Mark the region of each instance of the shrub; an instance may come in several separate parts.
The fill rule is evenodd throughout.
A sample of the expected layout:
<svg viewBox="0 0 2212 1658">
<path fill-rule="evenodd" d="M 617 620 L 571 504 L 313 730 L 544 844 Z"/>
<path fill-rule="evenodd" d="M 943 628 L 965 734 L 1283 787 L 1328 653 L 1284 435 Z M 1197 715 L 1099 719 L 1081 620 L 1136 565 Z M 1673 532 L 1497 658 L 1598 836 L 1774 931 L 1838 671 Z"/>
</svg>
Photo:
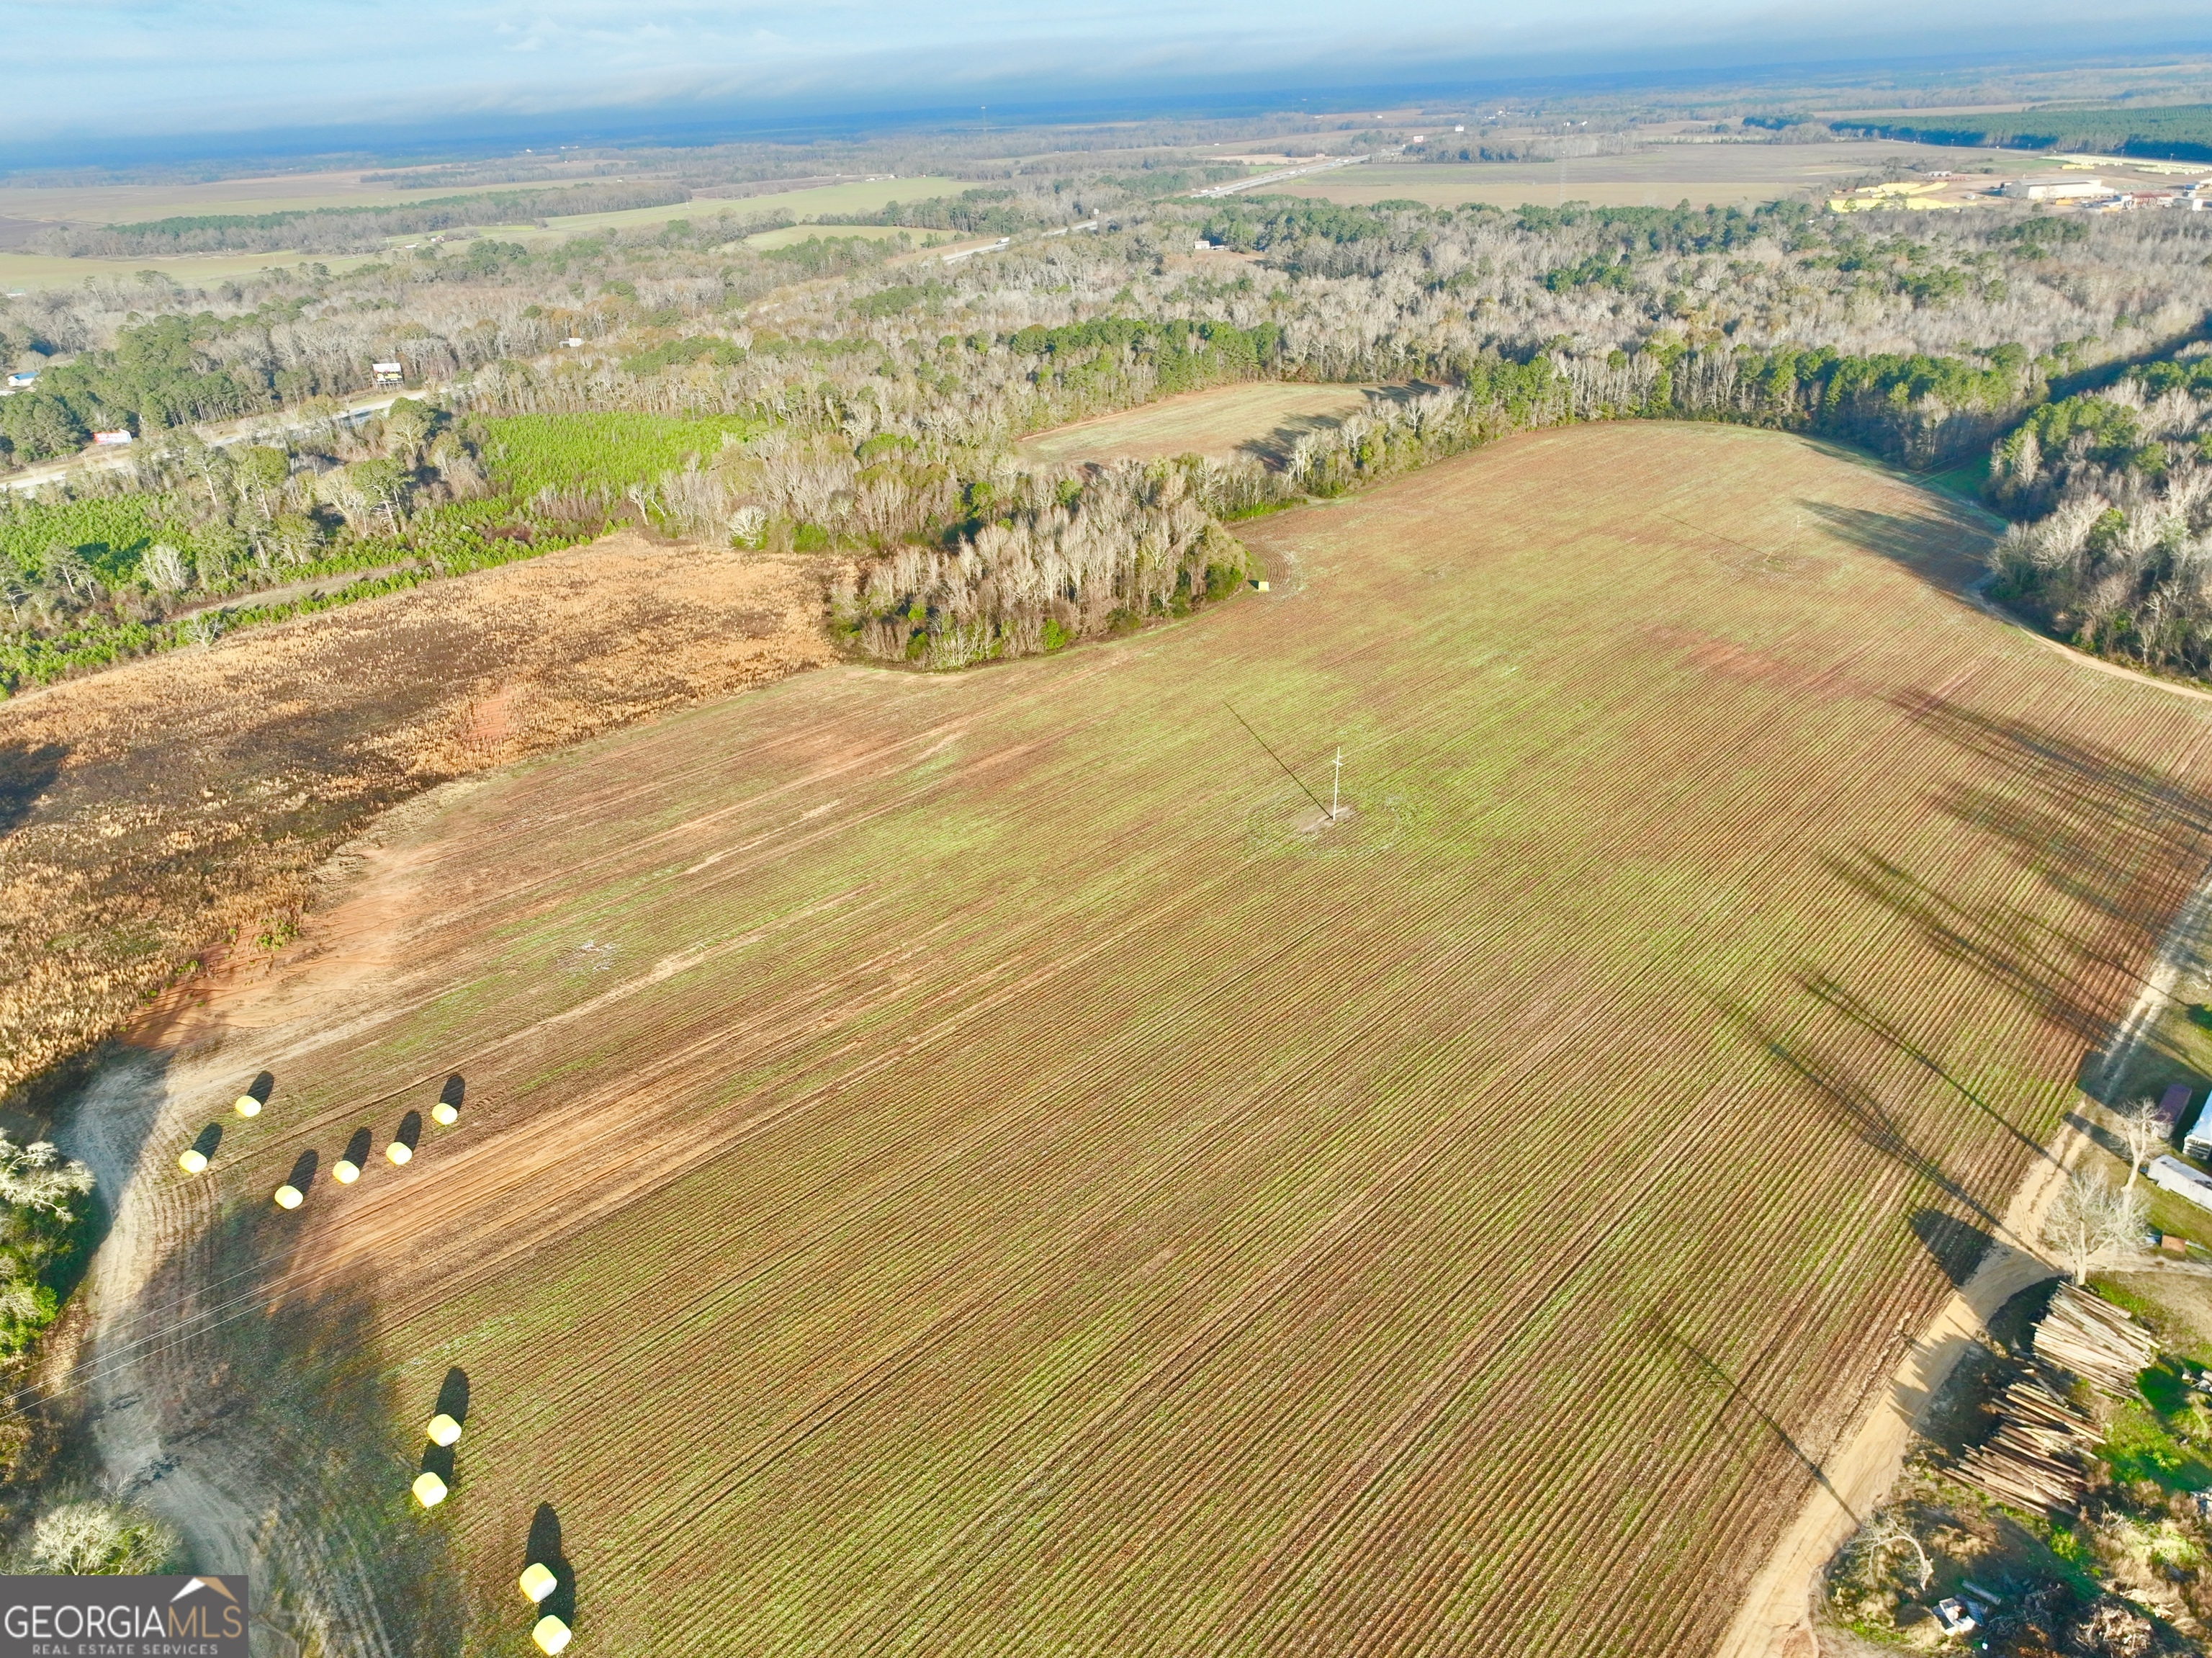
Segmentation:
<svg viewBox="0 0 2212 1658">
<path fill-rule="evenodd" d="M 88 1501 L 62 1505 L 47 1512 L 34 1525 L 27 1551 L 27 1569 L 35 1574 L 136 1576 L 161 1574 L 179 1561 L 181 1545 L 177 1533 L 166 1522 L 133 1506 L 114 1502 Z"/>
</svg>

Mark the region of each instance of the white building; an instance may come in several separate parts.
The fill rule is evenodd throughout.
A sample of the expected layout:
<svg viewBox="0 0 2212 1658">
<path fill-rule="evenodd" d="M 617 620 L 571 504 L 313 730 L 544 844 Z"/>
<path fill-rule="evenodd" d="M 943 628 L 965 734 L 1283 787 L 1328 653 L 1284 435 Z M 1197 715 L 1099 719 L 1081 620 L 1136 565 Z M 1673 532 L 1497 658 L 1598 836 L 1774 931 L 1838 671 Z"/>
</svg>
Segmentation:
<svg viewBox="0 0 2212 1658">
<path fill-rule="evenodd" d="M 2100 178 L 2075 174 L 2032 176 L 2005 182 L 2000 192 L 2007 198 L 2032 200 L 2060 200 L 2100 197 L 2111 193 Z"/>
</svg>

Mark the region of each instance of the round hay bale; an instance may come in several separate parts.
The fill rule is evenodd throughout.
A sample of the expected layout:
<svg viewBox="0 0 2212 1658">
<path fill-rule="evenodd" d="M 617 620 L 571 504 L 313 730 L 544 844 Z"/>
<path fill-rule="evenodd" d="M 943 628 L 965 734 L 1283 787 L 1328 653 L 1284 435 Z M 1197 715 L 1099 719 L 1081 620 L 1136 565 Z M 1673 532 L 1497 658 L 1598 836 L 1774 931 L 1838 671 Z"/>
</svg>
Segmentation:
<svg viewBox="0 0 2212 1658">
<path fill-rule="evenodd" d="M 263 1109 L 262 1102 L 252 1094 L 242 1094 L 234 1101 L 234 1109 L 238 1116 L 249 1119 L 258 1116 Z"/>
<path fill-rule="evenodd" d="M 195 1148 L 187 1148 L 179 1157 L 179 1165 L 186 1173 L 198 1174 L 205 1171 L 209 1165 L 209 1161 L 206 1155 Z"/>
<path fill-rule="evenodd" d="M 448 1447 L 456 1442 L 462 1434 L 461 1423 L 449 1414 L 441 1411 L 429 1420 L 427 1429 L 428 1437 L 439 1447 Z"/>
<path fill-rule="evenodd" d="M 559 1618 L 549 1614 L 538 1620 L 532 1631 L 532 1639 L 541 1651 L 548 1655 L 561 1654 L 571 1642 L 572 1633 L 568 1626 Z"/>
<path fill-rule="evenodd" d="M 417 1476 L 411 1486 L 412 1494 L 425 1509 L 433 1508 L 443 1501 L 448 1494 L 448 1488 L 444 1480 L 434 1472 L 425 1470 Z"/>
<path fill-rule="evenodd" d="M 558 1579 L 555 1573 L 544 1564 L 533 1562 L 526 1568 L 519 1581 L 521 1592 L 534 1604 L 542 1603 L 557 1588 Z"/>
<path fill-rule="evenodd" d="M 332 1168 L 332 1177 L 338 1184 L 349 1186 L 359 1179 L 362 1173 L 361 1167 L 349 1159 L 342 1157 L 336 1161 Z"/>
<path fill-rule="evenodd" d="M 303 1201 L 304 1194 L 298 1189 L 288 1182 L 276 1188 L 274 1196 L 274 1201 L 278 1207 L 287 1210 L 297 1209 Z"/>
<path fill-rule="evenodd" d="M 432 1107 L 430 1114 L 433 1119 L 442 1126 L 452 1126 L 458 1121 L 459 1111 L 453 1104 L 441 1100 Z"/>
<path fill-rule="evenodd" d="M 413 1149 L 403 1142 L 395 1140 L 387 1146 L 386 1155 L 394 1166 L 404 1166 L 412 1160 Z"/>
</svg>

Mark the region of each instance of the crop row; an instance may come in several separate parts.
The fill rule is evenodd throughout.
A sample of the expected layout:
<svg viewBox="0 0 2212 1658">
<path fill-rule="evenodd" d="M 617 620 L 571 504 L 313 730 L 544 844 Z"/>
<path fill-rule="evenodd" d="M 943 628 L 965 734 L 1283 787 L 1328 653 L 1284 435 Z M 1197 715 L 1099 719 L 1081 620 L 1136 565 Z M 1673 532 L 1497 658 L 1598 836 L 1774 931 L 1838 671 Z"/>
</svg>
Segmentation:
<svg viewBox="0 0 2212 1658">
<path fill-rule="evenodd" d="M 498 1399 L 471 1462 L 561 1504 L 584 1584 L 576 1649 L 721 1650 L 1419 1650 L 1458 1646 L 1674 1653 L 1711 1645 L 1759 1551 L 1809 1484 L 1787 1443 L 1824 1455 L 1945 1289 L 1911 1226 L 1930 1213 L 1986 1229 L 2057 1113 L 2078 1053 L 2118 1012 L 2204 848 L 2194 705 L 2100 678 L 1959 615 L 1911 572 L 1823 545 L 1820 590 L 1747 581 L 1684 527 L 1572 510 L 1503 454 L 1270 535 L 1291 538 L 1308 584 L 1150 641 L 956 680 L 818 677 L 658 725 L 454 803 L 418 867 L 437 900 L 378 1015 L 280 1066 L 277 1096 L 208 1176 L 229 1204 L 258 1203 L 305 1141 L 328 1148 L 466 1074 L 469 1133 L 289 1217 L 263 1212 L 228 1303 L 374 1284 L 374 1362 L 408 1399 L 453 1362 Z M 1601 431 L 1573 434 L 1578 454 L 1656 499 L 1716 454 L 1781 469 L 1706 483 L 1740 539 L 1777 491 L 1824 490 L 1857 511 L 1893 505 L 1867 477 L 1769 436 L 1644 432 L 1633 453 Z M 1350 819 L 1332 832 L 1192 682 L 1217 689 L 1306 765 L 1346 728 Z M 464 1485 L 439 1512 L 485 1612 L 511 1593 L 507 1497 Z"/>
</svg>

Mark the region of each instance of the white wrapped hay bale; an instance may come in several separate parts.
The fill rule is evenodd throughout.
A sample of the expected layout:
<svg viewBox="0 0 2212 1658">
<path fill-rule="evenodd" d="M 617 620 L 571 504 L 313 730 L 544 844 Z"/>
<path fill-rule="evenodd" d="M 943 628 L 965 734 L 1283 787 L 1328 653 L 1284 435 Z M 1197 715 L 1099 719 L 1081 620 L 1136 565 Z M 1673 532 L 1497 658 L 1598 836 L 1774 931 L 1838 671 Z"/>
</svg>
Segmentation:
<svg viewBox="0 0 2212 1658">
<path fill-rule="evenodd" d="M 434 1472 L 425 1470 L 418 1475 L 412 1484 L 412 1493 L 420 1504 L 426 1509 L 434 1507 L 444 1501 L 448 1494 L 448 1488 L 445 1481 Z"/>
<path fill-rule="evenodd" d="M 453 1104 L 441 1100 L 432 1107 L 430 1114 L 433 1119 L 441 1126 L 451 1126 L 458 1122 L 459 1109 Z"/>
<path fill-rule="evenodd" d="M 441 1411 L 430 1418 L 427 1429 L 428 1439 L 440 1447 L 449 1447 L 457 1442 L 462 1433 L 461 1423 L 450 1414 Z"/>
<path fill-rule="evenodd" d="M 541 1650 L 549 1655 L 561 1654 L 570 1643 L 572 1633 L 568 1626 L 559 1618 L 549 1614 L 538 1620 L 532 1631 L 532 1639 Z"/>
<path fill-rule="evenodd" d="M 304 1193 L 288 1181 L 275 1190 L 274 1201 L 278 1207 L 287 1210 L 294 1210 L 300 1206 L 303 1200 Z"/>
<path fill-rule="evenodd" d="M 533 1562 L 528 1565 L 521 1575 L 519 1582 L 521 1591 L 533 1605 L 541 1603 L 555 1591 L 558 1582 L 557 1576 L 543 1564 Z"/>
<path fill-rule="evenodd" d="M 410 1161 L 413 1155 L 412 1149 L 401 1141 L 394 1140 L 387 1148 L 386 1155 L 389 1161 L 397 1166 L 404 1166 Z"/>
<path fill-rule="evenodd" d="M 234 1102 L 234 1110 L 239 1117 L 250 1119 L 258 1116 L 263 1108 L 261 1100 L 250 1094 L 239 1096 Z"/>
<path fill-rule="evenodd" d="M 179 1157 L 179 1167 L 187 1173 L 196 1175 L 205 1171 L 209 1165 L 208 1157 L 196 1148 L 187 1148 Z"/>
<path fill-rule="evenodd" d="M 332 1169 L 332 1177 L 338 1184 L 349 1186 L 358 1180 L 362 1173 L 360 1167 L 349 1159 L 342 1157 L 335 1161 Z"/>
</svg>

